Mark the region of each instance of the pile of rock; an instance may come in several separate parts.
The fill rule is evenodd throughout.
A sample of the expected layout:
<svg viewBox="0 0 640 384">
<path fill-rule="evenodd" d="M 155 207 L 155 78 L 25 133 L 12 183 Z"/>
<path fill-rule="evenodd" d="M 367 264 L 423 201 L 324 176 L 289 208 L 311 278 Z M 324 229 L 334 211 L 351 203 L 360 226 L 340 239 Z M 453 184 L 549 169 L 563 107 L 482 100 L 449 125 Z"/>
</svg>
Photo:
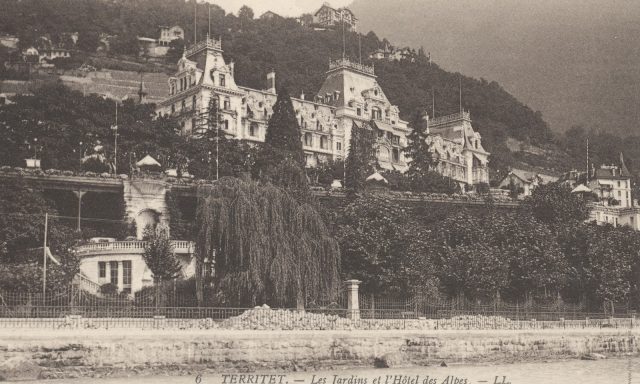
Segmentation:
<svg viewBox="0 0 640 384">
<path fill-rule="evenodd" d="M 476 329 L 480 330 L 493 329 L 510 329 L 514 328 L 515 324 L 511 319 L 498 316 L 468 315 L 461 316 L 455 316 L 449 319 L 441 319 L 437 321 L 437 325 L 438 329 Z"/>
<path fill-rule="evenodd" d="M 220 328 L 247 330 L 315 330 L 338 329 L 349 329 L 351 321 L 336 315 L 332 315 L 280 309 L 273 310 L 266 305 L 246 311 L 238 316 L 232 317 L 223 321 Z"/>
</svg>

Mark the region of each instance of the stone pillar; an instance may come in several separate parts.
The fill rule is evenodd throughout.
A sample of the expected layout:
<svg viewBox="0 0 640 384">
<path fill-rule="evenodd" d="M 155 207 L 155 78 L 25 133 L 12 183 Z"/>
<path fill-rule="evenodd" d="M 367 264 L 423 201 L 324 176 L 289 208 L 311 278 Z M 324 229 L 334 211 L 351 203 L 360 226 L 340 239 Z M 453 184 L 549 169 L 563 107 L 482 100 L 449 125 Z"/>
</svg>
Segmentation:
<svg viewBox="0 0 640 384">
<path fill-rule="evenodd" d="M 121 260 L 119 260 L 117 261 L 118 265 L 118 292 L 120 292 L 122 291 L 124 287 L 123 280 L 124 277 L 123 264 Z"/>
<path fill-rule="evenodd" d="M 359 302 L 359 284 L 362 282 L 358 280 L 347 280 L 345 282 L 347 293 L 347 304 L 348 302 L 347 318 L 354 320 L 360 319 Z"/>
</svg>

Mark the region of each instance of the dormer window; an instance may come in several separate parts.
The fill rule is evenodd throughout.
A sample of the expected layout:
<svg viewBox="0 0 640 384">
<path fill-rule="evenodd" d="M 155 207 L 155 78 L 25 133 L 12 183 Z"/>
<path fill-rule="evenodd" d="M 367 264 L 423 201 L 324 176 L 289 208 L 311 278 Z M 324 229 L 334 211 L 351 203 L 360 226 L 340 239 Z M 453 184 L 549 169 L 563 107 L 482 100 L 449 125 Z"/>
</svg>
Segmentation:
<svg viewBox="0 0 640 384">
<path fill-rule="evenodd" d="M 382 117 L 382 113 L 381 109 L 377 107 L 373 107 L 372 110 L 372 119 L 376 120 L 380 120 Z"/>
<path fill-rule="evenodd" d="M 226 79 L 224 74 L 220 74 L 219 77 L 219 86 L 224 87 L 226 86 Z"/>
</svg>

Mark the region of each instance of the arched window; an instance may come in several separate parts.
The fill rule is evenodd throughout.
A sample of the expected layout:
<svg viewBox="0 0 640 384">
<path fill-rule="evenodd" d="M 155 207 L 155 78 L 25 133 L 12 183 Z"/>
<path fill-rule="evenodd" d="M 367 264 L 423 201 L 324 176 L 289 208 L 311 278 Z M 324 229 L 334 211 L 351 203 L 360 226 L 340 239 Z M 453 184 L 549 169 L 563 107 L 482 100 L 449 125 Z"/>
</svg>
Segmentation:
<svg viewBox="0 0 640 384">
<path fill-rule="evenodd" d="M 390 155 L 389 151 L 388 149 L 384 147 L 380 147 L 379 154 L 379 156 L 380 160 L 385 161 L 389 161 Z"/>
<path fill-rule="evenodd" d="M 249 136 L 253 137 L 257 137 L 258 135 L 258 130 L 259 128 L 257 124 L 255 123 L 251 123 L 249 127 Z"/>
<path fill-rule="evenodd" d="M 304 142 L 305 146 L 310 147 L 312 147 L 313 141 L 312 135 L 309 133 L 305 133 L 304 138 Z"/>
</svg>

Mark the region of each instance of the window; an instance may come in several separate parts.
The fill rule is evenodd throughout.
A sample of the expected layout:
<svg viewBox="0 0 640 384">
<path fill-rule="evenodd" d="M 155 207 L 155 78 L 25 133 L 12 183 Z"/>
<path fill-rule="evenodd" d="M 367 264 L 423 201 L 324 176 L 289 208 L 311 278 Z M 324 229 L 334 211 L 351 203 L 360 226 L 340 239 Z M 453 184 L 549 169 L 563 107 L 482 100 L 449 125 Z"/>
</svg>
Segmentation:
<svg viewBox="0 0 640 384">
<path fill-rule="evenodd" d="M 106 278 L 106 262 L 98 262 L 99 274 L 99 279 L 103 279 Z"/>
<path fill-rule="evenodd" d="M 311 134 L 309 133 L 305 133 L 304 138 L 304 142 L 305 146 L 311 147 L 312 145 L 313 139 Z"/>
<path fill-rule="evenodd" d="M 356 110 L 357 114 L 357 116 L 361 116 L 362 115 L 362 111 L 361 108 L 357 108 Z"/>
<path fill-rule="evenodd" d="M 229 121 L 227 120 L 224 121 L 223 129 L 225 130 L 229 130 Z"/>
<path fill-rule="evenodd" d="M 123 274 L 123 285 L 131 285 L 132 275 L 132 264 L 130 260 L 126 260 L 122 262 Z"/>
<path fill-rule="evenodd" d="M 397 148 L 393 148 L 392 157 L 393 155 L 393 161 L 395 162 L 399 162 L 399 149 Z"/>
<path fill-rule="evenodd" d="M 231 108 L 230 104 L 230 100 L 229 97 L 225 97 L 224 102 L 224 109 L 226 110 L 230 110 Z"/>
<path fill-rule="evenodd" d="M 321 136 L 320 143 L 321 150 L 322 149 L 328 149 L 328 140 L 327 136 Z"/>
<path fill-rule="evenodd" d="M 225 75 L 224 74 L 220 74 L 219 77 L 219 85 L 222 87 L 224 87 L 226 83 Z"/>
<path fill-rule="evenodd" d="M 116 261 L 111 261 L 110 264 L 110 280 L 111 284 L 118 286 L 118 262 Z"/>
<path fill-rule="evenodd" d="M 196 108 L 196 98 L 195 94 L 192 98 L 192 109 L 195 110 Z"/>
<path fill-rule="evenodd" d="M 380 120 L 382 117 L 382 112 L 380 108 L 376 107 L 375 107 L 373 108 L 372 109 L 372 119 L 376 120 Z"/>
<path fill-rule="evenodd" d="M 175 112 L 175 104 L 172 104 L 171 107 L 171 113 L 174 114 Z"/>
<path fill-rule="evenodd" d="M 251 123 L 249 129 L 249 136 L 253 137 L 257 137 L 258 129 L 258 127 L 256 123 Z"/>
<path fill-rule="evenodd" d="M 183 99 L 181 103 L 181 111 L 184 111 L 186 107 L 186 100 Z"/>
<path fill-rule="evenodd" d="M 196 130 L 196 119 L 194 118 L 192 118 L 191 123 L 191 130 L 194 131 Z"/>
<path fill-rule="evenodd" d="M 336 145 L 336 149 L 339 151 L 343 150 L 342 149 L 342 144 L 341 142 L 337 142 Z"/>
</svg>

